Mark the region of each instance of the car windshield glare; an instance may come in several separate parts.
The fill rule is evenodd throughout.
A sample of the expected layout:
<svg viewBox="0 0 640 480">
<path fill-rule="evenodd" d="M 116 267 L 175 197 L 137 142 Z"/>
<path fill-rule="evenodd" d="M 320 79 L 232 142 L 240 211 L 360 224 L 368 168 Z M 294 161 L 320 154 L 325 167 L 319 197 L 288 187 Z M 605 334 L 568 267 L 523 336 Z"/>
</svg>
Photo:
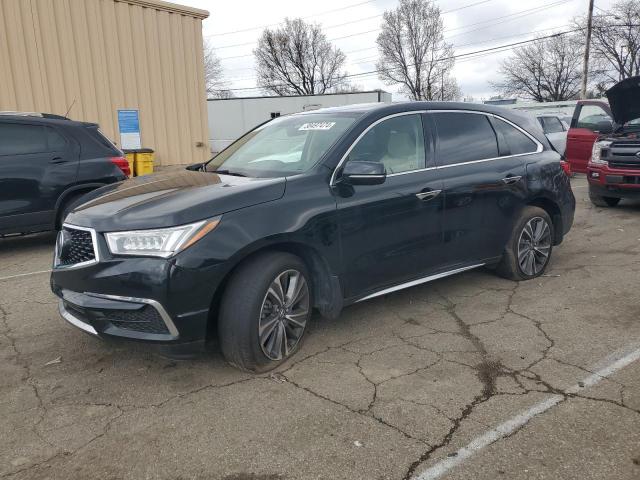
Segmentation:
<svg viewBox="0 0 640 480">
<path fill-rule="evenodd" d="M 306 114 L 280 117 L 249 132 L 228 147 L 210 161 L 206 167 L 207 171 L 223 170 L 231 174 L 239 174 L 251 177 L 278 177 L 302 173 L 313 167 L 327 151 L 347 130 L 355 122 L 356 114 Z"/>
</svg>

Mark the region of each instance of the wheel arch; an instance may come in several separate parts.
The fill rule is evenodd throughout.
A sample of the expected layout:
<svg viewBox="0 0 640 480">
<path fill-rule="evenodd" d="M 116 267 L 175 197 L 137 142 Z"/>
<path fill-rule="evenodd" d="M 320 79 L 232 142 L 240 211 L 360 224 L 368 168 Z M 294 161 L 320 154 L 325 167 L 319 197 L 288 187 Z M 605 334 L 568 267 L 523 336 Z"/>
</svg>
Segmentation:
<svg viewBox="0 0 640 480">
<path fill-rule="evenodd" d="M 319 310 L 322 316 L 328 318 L 337 318 L 343 306 L 343 295 L 339 277 L 332 272 L 329 263 L 319 251 L 310 245 L 295 241 L 282 239 L 271 243 L 254 246 L 244 253 L 225 274 L 218 287 L 211 302 L 208 331 L 209 338 L 217 329 L 216 324 L 221 300 L 226 290 L 228 282 L 235 272 L 244 264 L 257 256 L 270 252 L 284 252 L 292 254 L 298 257 L 305 263 L 311 275 L 311 282 L 313 290 L 314 303 L 313 307 Z"/>
<path fill-rule="evenodd" d="M 82 184 L 70 187 L 61 194 L 56 203 L 55 210 L 55 224 L 56 228 L 60 227 L 61 221 L 60 217 L 67 203 L 77 197 L 90 192 L 98 188 L 105 186 L 107 184 L 101 183 L 89 183 L 85 184 Z"/>
<path fill-rule="evenodd" d="M 563 239 L 563 223 L 561 210 L 558 204 L 554 201 L 547 197 L 540 196 L 535 198 L 527 203 L 528 206 L 535 206 L 545 210 L 552 220 L 554 229 L 554 245 L 559 245 Z"/>
</svg>

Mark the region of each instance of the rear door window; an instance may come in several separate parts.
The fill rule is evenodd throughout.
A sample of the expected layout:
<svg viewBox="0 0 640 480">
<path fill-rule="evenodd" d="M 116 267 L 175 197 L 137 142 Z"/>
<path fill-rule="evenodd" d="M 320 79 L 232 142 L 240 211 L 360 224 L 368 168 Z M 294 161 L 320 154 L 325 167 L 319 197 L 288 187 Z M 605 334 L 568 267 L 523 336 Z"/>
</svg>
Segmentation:
<svg viewBox="0 0 640 480">
<path fill-rule="evenodd" d="M 504 121 L 496 117 L 492 117 L 491 122 L 500 138 L 502 148 L 501 149 L 501 155 L 516 155 L 520 154 L 533 153 L 537 151 L 538 145 L 530 138 L 521 131 Z"/>
<path fill-rule="evenodd" d="M 42 153 L 48 151 L 47 132 L 44 126 L 38 125 L 14 124 L 0 123 L 0 155 L 16 155 Z"/>
<path fill-rule="evenodd" d="M 437 131 L 438 145 L 437 163 L 440 166 L 499 157 L 496 135 L 486 115 L 470 113 L 445 112 L 441 113 L 435 112 L 433 116 Z"/>
</svg>

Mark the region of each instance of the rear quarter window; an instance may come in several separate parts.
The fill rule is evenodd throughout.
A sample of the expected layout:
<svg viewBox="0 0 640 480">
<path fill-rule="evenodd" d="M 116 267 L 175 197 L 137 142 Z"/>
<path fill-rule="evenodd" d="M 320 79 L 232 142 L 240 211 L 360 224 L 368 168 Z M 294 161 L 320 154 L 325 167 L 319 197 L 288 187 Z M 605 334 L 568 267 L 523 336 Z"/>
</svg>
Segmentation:
<svg viewBox="0 0 640 480">
<path fill-rule="evenodd" d="M 538 146 L 534 141 L 521 131 L 510 124 L 498 118 L 493 117 L 491 121 L 504 146 L 501 150 L 502 155 L 516 155 L 520 154 L 533 153 L 537 151 Z"/>
</svg>

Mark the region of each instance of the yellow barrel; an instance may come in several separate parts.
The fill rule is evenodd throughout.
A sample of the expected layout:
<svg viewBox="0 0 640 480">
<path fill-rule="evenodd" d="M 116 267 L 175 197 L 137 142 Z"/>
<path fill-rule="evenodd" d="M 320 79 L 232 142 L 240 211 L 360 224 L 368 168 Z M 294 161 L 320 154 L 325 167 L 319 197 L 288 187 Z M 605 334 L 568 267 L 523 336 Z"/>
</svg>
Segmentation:
<svg viewBox="0 0 640 480">
<path fill-rule="evenodd" d="M 138 176 L 152 174 L 154 170 L 154 150 L 146 148 L 136 150 L 135 157 L 135 175 Z"/>
<path fill-rule="evenodd" d="M 135 174 L 134 168 L 135 160 L 135 151 L 131 150 L 125 150 L 124 153 L 125 153 L 125 157 L 129 165 L 130 172 L 130 177 L 133 177 Z"/>
</svg>

